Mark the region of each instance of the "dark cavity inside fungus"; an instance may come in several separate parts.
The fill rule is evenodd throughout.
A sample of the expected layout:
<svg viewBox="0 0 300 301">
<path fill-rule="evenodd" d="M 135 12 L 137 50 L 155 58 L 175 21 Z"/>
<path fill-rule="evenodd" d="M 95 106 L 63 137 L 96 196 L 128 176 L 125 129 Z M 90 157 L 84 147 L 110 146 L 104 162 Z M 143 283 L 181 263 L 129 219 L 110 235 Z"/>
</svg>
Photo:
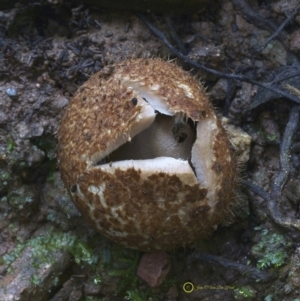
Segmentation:
<svg viewBox="0 0 300 301">
<path fill-rule="evenodd" d="M 127 160 L 134 160 L 153 159 L 159 157 L 171 157 L 177 159 L 188 160 L 190 163 L 192 148 L 196 138 L 196 124 L 190 119 L 185 118 L 182 116 L 168 116 L 157 112 L 154 122 L 149 127 L 132 138 L 132 140 L 125 143 L 102 160 L 97 162 L 95 165 L 101 165 L 106 163 Z"/>
</svg>

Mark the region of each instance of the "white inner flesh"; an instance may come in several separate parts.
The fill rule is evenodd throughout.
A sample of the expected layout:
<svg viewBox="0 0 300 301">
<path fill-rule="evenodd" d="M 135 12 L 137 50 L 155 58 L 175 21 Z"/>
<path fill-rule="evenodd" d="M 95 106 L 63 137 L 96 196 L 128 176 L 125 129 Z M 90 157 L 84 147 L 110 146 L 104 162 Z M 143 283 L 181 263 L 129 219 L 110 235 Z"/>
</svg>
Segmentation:
<svg viewBox="0 0 300 301">
<path fill-rule="evenodd" d="M 101 169 L 105 171 L 113 174 L 116 169 L 125 170 L 129 168 L 133 168 L 137 170 L 143 170 L 141 176 L 146 178 L 151 175 L 155 173 L 162 172 L 169 174 L 174 174 L 174 170 L 176 170 L 176 173 L 185 184 L 192 185 L 199 183 L 191 167 L 187 161 L 173 158 L 169 157 L 159 157 L 154 159 L 136 160 L 127 160 L 109 163 L 101 165 Z"/>
<path fill-rule="evenodd" d="M 197 127 L 196 129 L 197 133 L 197 137 L 194 144 L 192 149 L 191 162 L 198 180 L 204 187 L 209 187 L 208 196 L 211 206 L 214 206 L 216 200 L 214 197 L 217 182 L 215 178 L 215 174 L 212 170 L 213 154 L 211 148 L 215 134 L 217 130 L 216 122 L 215 118 L 213 119 L 207 119 L 197 123 Z"/>
<path fill-rule="evenodd" d="M 172 116 L 174 115 L 174 113 L 170 111 L 169 107 L 167 103 L 166 99 L 162 99 L 162 97 L 156 94 L 159 89 L 161 87 L 157 84 L 151 87 L 150 90 L 144 86 L 143 87 L 143 83 L 137 82 L 133 82 L 126 79 L 125 78 L 125 82 L 129 88 L 131 88 L 137 92 L 142 98 L 146 99 L 149 104 L 156 110 L 162 114 Z"/>
</svg>

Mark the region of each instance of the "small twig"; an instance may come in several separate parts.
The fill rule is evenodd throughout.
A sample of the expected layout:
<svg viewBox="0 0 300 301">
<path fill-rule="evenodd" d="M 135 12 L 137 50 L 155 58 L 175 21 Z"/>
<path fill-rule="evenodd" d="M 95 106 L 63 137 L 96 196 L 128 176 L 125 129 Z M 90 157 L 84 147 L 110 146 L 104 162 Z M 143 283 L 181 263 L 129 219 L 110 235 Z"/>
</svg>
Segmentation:
<svg viewBox="0 0 300 301">
<path fill-rule="evenodd" d="M 223 115 L 226 117 L 228 116 L 230 108 L 232 96 L 233 96 L 232 90 L 233 84 L 233 80 L 231 79 L 227 79 L 227 89 L 226 94 L 225 103 L 223 111 Z"/>
<path fill-rule="evenodd" d="M 297 72 L 292 74 L 290 74 L 282 78 L 275 79 L 275 80 L 271 82 L 272 85 L 278 83 L 283 82 L 281 81 L 285 81 L 289 79 L 297 76 L 300 75 L 300 71 Z"/>
<path fill-rule="evenodd" d="M 223 115 L 227 117 L 229 113 L 231 102 L 231 101 L 233 97 L 233 90 L 234 80 L 232 79 L 227 79 L 227 85 L 225 103 L 223 109 Z M 241 70 L 241 68 L 239 67 L 233 72 L 240 72 Z M 228 71 L 228 67 L 226 65 L 226 72 Z M 244 71 L 245 73 L 245 68 Z"/>
<path fill-rule="evenodd" d="M 300 4 L 291 15 L 287 17 L 284 21 L 270 37 L 256 50 L 261 51 L 262 51 L 268 44 L 271 40 L 272 41 L 283 29 L 296 15 L 299 12 L 300 8 Z"/>
<path fill-rule="evenodd" d="M 164 15 L 163 17 L 166 24 L 168 28 L 172 38 L 176 43 L 180 51 L 185 55 L 187 54 L 187 50 L 184 46 L 174 27 L 172 22 L 169 16 L 168 15 Z"/>
<path fill-rule="evenodd" d="M 269 202 L 271 201 L 270 194 L 268 193 L 258 186 L 248 181 L 244 181 L 243 180 L 242 185 L 246 187 L 256 194 L 262 198 L 266 201 Z"/>
<path fill-rule="evenodd" d="M 158 29 L 142 14 L 138 13 L 137 15 L 159 39 L 161 39 L 168 48 L 178 57 L 192 66 L 200 69 L 220 77 L 236 80 L 237 81 L 246 82 L 262 87 L 289 99 L 299 104 L 300 104 L 300 98 L 294 95 L 285 92 L 279 89 L 272 87 L 243 75 L 229 74 L 224 73 L 207 67 L 192 60 L 187 56 L 184 55 L 179 51 L 170 43 L 162 32 Z"/>
<path fill-rule="evenodd" d="M 281 85 L 284 86 L 282 87 L 288 90 L 292 93 L 300 97 L 300 90 L 293 86 L 288 84 Z"/>
<path fill-rule="evenodd" d="M 198 254 L 193 254 L 191 255 L 191 259 L 208 261 L 216 263 L 222 265 L 224 268 L 237 270 L 239 273 L 246 277 L 249 277 L 253 279 L 257 280 L 259 279 L 260 281 L 267 282 L 278 277 L 275 275 L 264 271 L 260 271 L 259 269 L 252 267 L 240 264 L 222 257 L 212 255 L 203 253 L 196 253 Z"/>
<path fill-rule="evenodd" d="M 236 9 L 240 11 L 245 19 L 249 22 L 260 28 L 265 29 L 272 33 L 279 27 L 276 23 L 269 19 L 267 19 L 259 14 L 254 10 L 251 7 L 246 0 L 233 0 L 233 4 Z M 283 32 L 279 31 L 278 36 L 281 40 L 285 39 L 285 35 Z"/>
<path fill-rule="evenodd" d="M 295 132 L 297 128 L 299 118 L 300 106 L 295 106 L 291 108 L 288 124 L 287 124 L 280 147 L 280 170 L 273 184 L 270 195 L 271 200 L 268 204 L 269 210 L 275 221 L 280 217 L 278 206 L 283 187 L 287 180 L 290 173 L 290 163 L 289 165 L 290 157 L 290 153 L 293 137 Z"/>
<path fill-rule="evenodd" d="M 300 220 L 293 218 L 283 217 L 279 209 L 279 205 L 282 193 L 282 190 L 288 178 L 290 171 L 290 167 L 289 163 L 291 148 L 293 137 L 297 129 L 300 115 L 300 106 L 295 106 L 291 109 L 288 123 L 286 127 L 280 147 L 280 169 L 273 184 L 270 195 L 259 187 L 245 180 L 242 184 L 267 201 L 268 211 L 268 215 L 271 220 L 276 224 L 283 227 L 288 229 L 293 228 L 300 231 Z"/>
</svg>

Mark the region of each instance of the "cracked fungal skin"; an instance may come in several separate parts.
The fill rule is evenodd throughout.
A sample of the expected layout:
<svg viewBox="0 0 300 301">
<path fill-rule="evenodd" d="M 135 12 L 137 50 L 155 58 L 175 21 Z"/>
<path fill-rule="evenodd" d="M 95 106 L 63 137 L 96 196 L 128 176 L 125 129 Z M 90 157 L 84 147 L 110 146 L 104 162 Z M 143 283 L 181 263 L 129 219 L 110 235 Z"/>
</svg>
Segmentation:
<svg viewBox="0 0 300 301">
<path fill-rule="evenodd" d="M 137 59 L 126 61 L 106 68 L 92 76 L 77 92 L 65 110 L 58 135 L 58 151 L 60 168 L 63 181 L 76 206 L 97 230 L 111 239 L 128 247 L 145 251 L 170 250 L 180 246 L 185 246 L 210 233 L 227 216 L 234 198 L 236 183 L 236 162 L 226 133 L 210 104 L 203 87 L 189 74 L 175 64 L 156 59 Z"/>
</svg>

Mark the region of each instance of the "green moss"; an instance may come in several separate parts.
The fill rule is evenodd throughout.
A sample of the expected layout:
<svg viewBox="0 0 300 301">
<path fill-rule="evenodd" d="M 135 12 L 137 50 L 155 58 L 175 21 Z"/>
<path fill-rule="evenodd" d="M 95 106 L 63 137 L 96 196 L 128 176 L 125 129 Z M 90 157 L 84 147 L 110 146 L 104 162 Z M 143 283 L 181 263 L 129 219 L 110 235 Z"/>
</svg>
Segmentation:
<svg viewBox="0 0 300 301">
<path fill-rule="evenodd" d="M 273 133 L 270 133 L 265 130 L 261 128 L 258 128 L 257 132 L 259 135 L 260 136 L 265 140 L 269 141 L 270 142 L 274 142 L 278 141 L 279 137 Z"/>
<path fill-rule="evenodd" d="M 137 268 L 140 257 L 140 252 L 126 249 L 116 244 L 112 244 L 109 249 L 105 248 L 101 249 L 101 256 L 100 254 L 101 262 L 99 268 L 103 271 L 105 271 L 105 275 L 102 274 L 104 278 L 108 278 L 112 279 L 111 281 L 117 282 L 116 292 L 117 294 L 123 292 L 127 289 L 132 289 L 136 288 L 138 280 L 136 273 Z"/>
<path fill-rule="evenodd" d="M 13 152 L 16 146 L 16 144 L 12 137 L 9 137 L 6 142 L 6 149 L 7 153 L 9 153 Z"/>
<path fill-rule="evenodd" d="M 9 182 L 11 179 L 11 173 L 8 171 L 8 167 L 4 168 L 0 167 L 0 196 L 6 195 L 9 189 Z"/>
<path fill-rule="evenodd" d="M 2 169 L 0 169 L 1 170 L 0 175 L 0 181 L 3 181 L 1 182 L 9 180 L 10 176 L 10 175 L 11 174 L 6 171 Z"/>
<path fill-rule="evenodd" d="M 11 265 L 20 255 L 23 250 L 27 247 L 30 247 L 32 253 L 32 257 L 34 264 L 36 268 L 42 263 L 54 263 L 55 259 L 54 252 L 62 249 L 67 250 L 72 254 L 76 263 L 80 264 L 84 264 L 93 265 L 97 263 L 98 259 L 97 255 L 93 254 L 92 250 L 83 242 L 79 240 L 76 236 L 68 233 L 58 233 L 52 230 L 49 234 L 36 237 L 27 241 L 26 243 L 22 244 L 18 244 L 14 250 L 10 253 L 3 256 L 2 258 L 5 264 Z"/>
<path fill-rule="evenodd" d="M 8 265 L 9 265 L 15 261 L 19 256 L 23 250 L 24 250 L 25 246 L 24 244 L 17 244 L 17 245 L 13 251 L 8 254 L 3 255 L 2 258 L 3 262 Z"/>
<path fill-rule="evenodd" d="M 43 163 L 43 169 L 47 175 L 47 180 L 54 180 L 55 178 L 54 173 L 58 170 L 57 163 L 57 154 L 56 150 L 57 144 L 54 137 L 50 135 L 45 135 L 45 136 L 34 138 L 30 140 L 33 145 L 44 152 L 46 156 L 46 158 Z"/>
<path fill-rule="evenodd" d="M 50 135 L 46 135 L 38 138 L 31 139 L 31 143 L 41 150 L 44 151 L 49 160 L 57 159 L 56 158 L 56 146 L 57 146 L 55 142 L 54 137 Z"/>
<path fill-rule="evenodd" d="M 268 141 L 273 142 L 277 141 L 278 139 L 278 137 L 274 134 L 267 134 L 266 137 Z"/>
<path fill-rule="evenodd" d="M 273 284 L 269 287 L 267 295 L 264 297 L 263 301 L 271 301 L 280 300 L 285 301 L 285 299 L 282 299 L 282 291 L 281 293 L 278 289 L 278 285 L 274 284 Z"/>
<path fill-rule="evenodd" d="M 269 229 L 263 229 L 260 227 L 258 227 L 254 230 L 259 231 L 260 239 L 257 243 L 253 245 L 251 252 L 257 259 L 257 268 L 263 269 L 269 267 L 279 267 L 283 265 L 285 261 L 288 256 L 287 251 L 290 246 L 291 248 L 292 242 L 288 238 L 280 234 L 271 232 Z"/>
<path fill-rule="evenodd" d="M 149 300 L 151 294 L 149 291 L 145 290 L 142 291 L 142 292 L 136 289 L 132 289 L 134 290 L 128 290 L 124 299 L 130 301 L 142 301 Z M 154 301 L 153 296 L 150 300 L 153 300 Z"/>
<path fill-rule="evenodd" d="M 234 290 L 234 293 L 235 299 L 242 300 L 242 299 L 246 299 L 255 297 L 256 293 L 257 292 L 253 289 L 247 286 L 243 286 L 245 287 L 241 287 Z"/>
<path fill-rule="evenodd" d="M 97 285 L 101 283 L 102 281 L 102 277 L 99 275 L 94 275 L 93 279 L 93 283 Z"/>
<path fill-rule="evenodd" d="M 99 255 L 99 259 L 95 273 L 91 280 L 92 282 L 100 287 L 103 294 L 118 296 L 124 300 L 133 300 L 131 301 L 147 300 L 151 297 L 153 301 L 156 301 L 155 294 L 150 287 L 141 292 L 139 288 L 144 282 L 137 276 L 136 272 L 142 254 L 138 251 L 127 249 L 114 243 L 108 242 L 106 246 L 102 245 L 103 246 L 96 251 Z"/>
<path fill-rule="evenodd" d="M 38 275 L 34 275 L 31 279 L 31 283 L 35 286 L 39 286 L 41 283 L 41 281 Z"/>
<path fill-rule="evenodd" d="M 56 287 L 57 287 L 57 286 L 59 283 L 59 278 L 58 277 L 54 277 L 53 280 L 53 286 Z"/>
<path fill-rule="evenodd" d="M 78 264 L 83 263 L 87 263 L 88 265 L 92 265 L 96 264 L 98 260 L 98 256 L 88 247 L 86 243 L 83 242 L 76 239 L 73 244 L 69 250 L 72 254 L 74 257 L 76 263 Z"/>
<path fill-rule="evenodd" d="M 264 301 L 273 301 L 273 294 L 270 294 L 268 295 L 264 298 Z"/>
<path fill-rule="evenodd" d="M 9 197 L 9 203 L 13 209 L 14 208 L 17 211 L 23 210 L 24 208 L 28 208 L 34 201 L 35 203 L 34 195 L 21 196 L 20 194 L 14 194 Z"/>
<path fill-rule="evenodd" d="M 138 301 L 143 300 L 149 300 L 150 296 L 155 301 L 156 297 L 159 292 L 155 292 L 149 287 L 140 291 L 140 286 L 145 283 L 136 275 L 137 268 L 142 253 L 134 250 L 124 248 L 103 238 L 100 241 L 94 240 L 93 248 L 75 235 L 70 233 L 59 233 L 52 229 L 45 235 L 41 235 L 31 239 L 23 243 L 19 243 L 11 253 L 4 255 L 2 259 L 5 264 L 11 265 L 21 254 L 26 248 L 30 248 L 32 256 L 30 265 L 35 268 L 39 268 L 41 264 L 50 263 L 56 263 L 56 251 L 65 250 L 69 251 L 76 263 L 82 265 L 89 276 L 89 280 L 92 285 L 97 285 L 103 294 L 110 297 L 117 296 L 122 297 L 122 300 Z M 31 281 L 34 286 L 38 286 L 40 281 L 39 276 L 32 276 Z M 176 280 L 172 279 L 164 284 L 161 289 L 166 290 Z M 99 301 L 102 299 L 83 297 L 82 301 Z M 57 286 L 58 280 L 57 275 L 54 275 L 53 281 L 53 285 Z"/>
</svg>

